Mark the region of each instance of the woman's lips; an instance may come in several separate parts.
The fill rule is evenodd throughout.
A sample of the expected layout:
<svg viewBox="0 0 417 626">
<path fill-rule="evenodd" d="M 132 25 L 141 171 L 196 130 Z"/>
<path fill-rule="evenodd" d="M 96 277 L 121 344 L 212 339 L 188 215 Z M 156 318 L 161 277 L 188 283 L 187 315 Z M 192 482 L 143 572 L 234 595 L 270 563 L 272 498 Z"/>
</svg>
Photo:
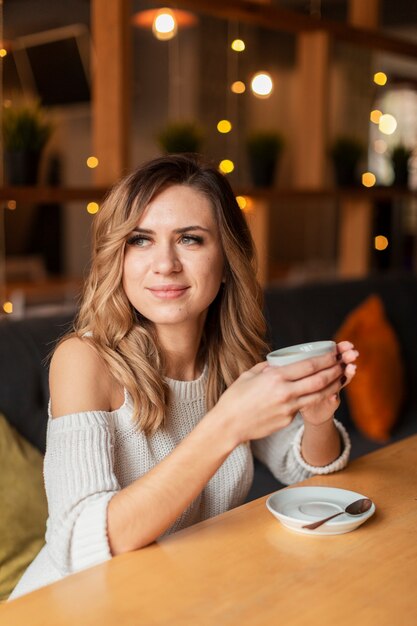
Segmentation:
<svg viewBox="0 0 417 626">
<path fill-rule="evenodd" d="M 177 286 L 171 285 L 173 286 L 163 286 L 157 287 L 159 286 L 149 288 L 149 290 L 156 298 L 165 299 L 173 299 L 181 297 L 185 293 L 189 286 Z"/>
</svg>

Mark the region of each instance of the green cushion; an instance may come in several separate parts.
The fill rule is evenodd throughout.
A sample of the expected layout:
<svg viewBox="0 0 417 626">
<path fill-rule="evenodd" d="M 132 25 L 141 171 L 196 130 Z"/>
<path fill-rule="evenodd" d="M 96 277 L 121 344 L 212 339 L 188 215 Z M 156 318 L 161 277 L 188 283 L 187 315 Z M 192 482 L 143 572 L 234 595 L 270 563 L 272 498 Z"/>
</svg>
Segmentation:
<svg viewBox="0 0 417 626">
<path fill-rule="evenodd" d="M 25 570 L 43 546 L 47 515 L 47 505 L 43 480 L 43 458 L 40 452 L 26 440 L 9 424 L 4 416 L 0 414 L 0 501 L 1 505 L 0 524 L 0 600 L 6 600 Z"/>
</svg>

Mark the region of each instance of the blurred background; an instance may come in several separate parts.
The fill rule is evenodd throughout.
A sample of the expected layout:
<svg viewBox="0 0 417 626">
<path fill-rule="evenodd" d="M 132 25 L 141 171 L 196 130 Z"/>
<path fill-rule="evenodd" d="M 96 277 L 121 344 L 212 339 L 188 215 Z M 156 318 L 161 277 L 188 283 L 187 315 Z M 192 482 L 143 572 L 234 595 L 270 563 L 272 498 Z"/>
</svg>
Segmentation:
<svg viewBox="0 0 417 626">
<path fill-rule="evenodd" d="M 261 284 L 317 282 L 394 271 L 417 272 L 417 3 L 413 0 L 197 0 L 163 4 L 136 0 L 1 0 L 2 182 L 0 193 L 0 314 L 18 318 L 53 307 L 73 307 L 89 262 L 91 222 L 111 184 L 143 161 L 166 152 L 201 151 L 229 177 L 242 210 L 246 213 L 256 243 Z"/>
</svg>

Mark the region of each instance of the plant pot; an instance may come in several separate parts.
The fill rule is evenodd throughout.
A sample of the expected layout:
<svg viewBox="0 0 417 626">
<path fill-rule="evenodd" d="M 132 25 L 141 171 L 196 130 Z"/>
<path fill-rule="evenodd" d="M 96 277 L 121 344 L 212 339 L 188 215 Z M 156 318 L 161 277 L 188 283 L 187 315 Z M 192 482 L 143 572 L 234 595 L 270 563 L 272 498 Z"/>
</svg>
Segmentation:
<svg viewBox="0 0 417 626">
<path fill-rule="evenodd" d="M 403 187 L 408 187 L 409 179 L 409 174 L 408 165 L 405 166 L 401 165 L 397 165 L 393 164 L 394 179 L 393 184 L 394 186 Z"/>
<path fill-rule="evenodd" d="M 39 151 L 13 150 L 15 151 L 5 151 L 4 156 L 6 174 L 6 178 L 9 185 L 14 186 L 27 185 L 29 186 L 36 185 L 38 181 L 38 177 L 41 152 Z"/>
<path fill-rule="evenodd" d="M 277 157 L 265 158 L 266 157 L 261 158 L 258 156 L 249 154 L 249 165 L 252 184 L 256 187 L 270 187 L 274 184 L 277 161 Z"/>
<path fill-rule="evenodd" d="M 358 182 L 356 174 L 357 167 L 357 163 L 352 164 L 350 163 L 333 161 L 334 172 L 335 176 L 336 184 L 341 187 L 349 187 L 356 186 Z"/>
</svg>

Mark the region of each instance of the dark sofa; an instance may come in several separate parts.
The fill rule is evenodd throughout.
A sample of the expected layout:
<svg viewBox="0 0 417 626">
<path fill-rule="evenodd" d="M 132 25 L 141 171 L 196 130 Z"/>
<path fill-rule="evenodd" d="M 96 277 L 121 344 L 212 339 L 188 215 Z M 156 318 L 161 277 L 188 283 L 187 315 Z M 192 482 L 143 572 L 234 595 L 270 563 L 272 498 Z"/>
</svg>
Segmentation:
<svg viewBox="0 0 417 626">
<path fill-rule="evenodd" d="M 348 314 L 365 300 L 370 294 L 378 294 L 383 302 L 386 315 L 394 329 L 400 344 L 406 377 L 406 397 L 402 413 L 389 443 L 417 433 L 417 276 L 409 274 L 376 275 L 376 276 L 358 280 L 348 280 L 291 286 L 276 286 L 265 290 L 265 310 L 270 334 L 269 339 L 270 344 L 274 349 L 303 342 L 333 338 Z M 352 422 L 345 397 L 342 392 L 340 406 L 337 412 L 337 418 L 346 426 L 352 441 L 351 459 L 353 459 L 379 448 L 382 444 L 375 443 L 361 434 Z M 281 486 L 264 466 L 256 462 L 255 480 L 248 499 L 256 498 L 277 489 Z"/>
<path fill-rule="evenodd" d="M 383 300 L 387 315 L 397 333 L 401 346 L 406 371 L 408 395 L 401 419 L 393 435 L 393 441 L 417 432 L 417 361 L 416 357 L 417 341 L 417 277 L 410 275 L 373 277 L 361 280 L 294 286 L 278 286 L 267 289 L 265 293 L 265 309 L 270 331 L 270 344 L 275 348 L 306 341 L 320 340 L 333 337 L 348 313 L 372 293 L 378 293 Z M 67 315 L 48 318 L 30 318 L 20 321 L 0 320 L 0 410 L 23 436 L 43 452 L 45 447 L 48 393 L 47 374 L 47 359 L 57 339 L 69 329 L 71 320 Z M 343 397 L 338 416 L 348 429 L 352 439 L 352 454 L 353 458 L 377 448 L 377 444 L 363 437 L 356 429 L 350 418 L 346 401 Z M 281 486 L 264 467 L 256 463 L 255 479 L 248 500 L 277 490 Z"/>
</svg>

